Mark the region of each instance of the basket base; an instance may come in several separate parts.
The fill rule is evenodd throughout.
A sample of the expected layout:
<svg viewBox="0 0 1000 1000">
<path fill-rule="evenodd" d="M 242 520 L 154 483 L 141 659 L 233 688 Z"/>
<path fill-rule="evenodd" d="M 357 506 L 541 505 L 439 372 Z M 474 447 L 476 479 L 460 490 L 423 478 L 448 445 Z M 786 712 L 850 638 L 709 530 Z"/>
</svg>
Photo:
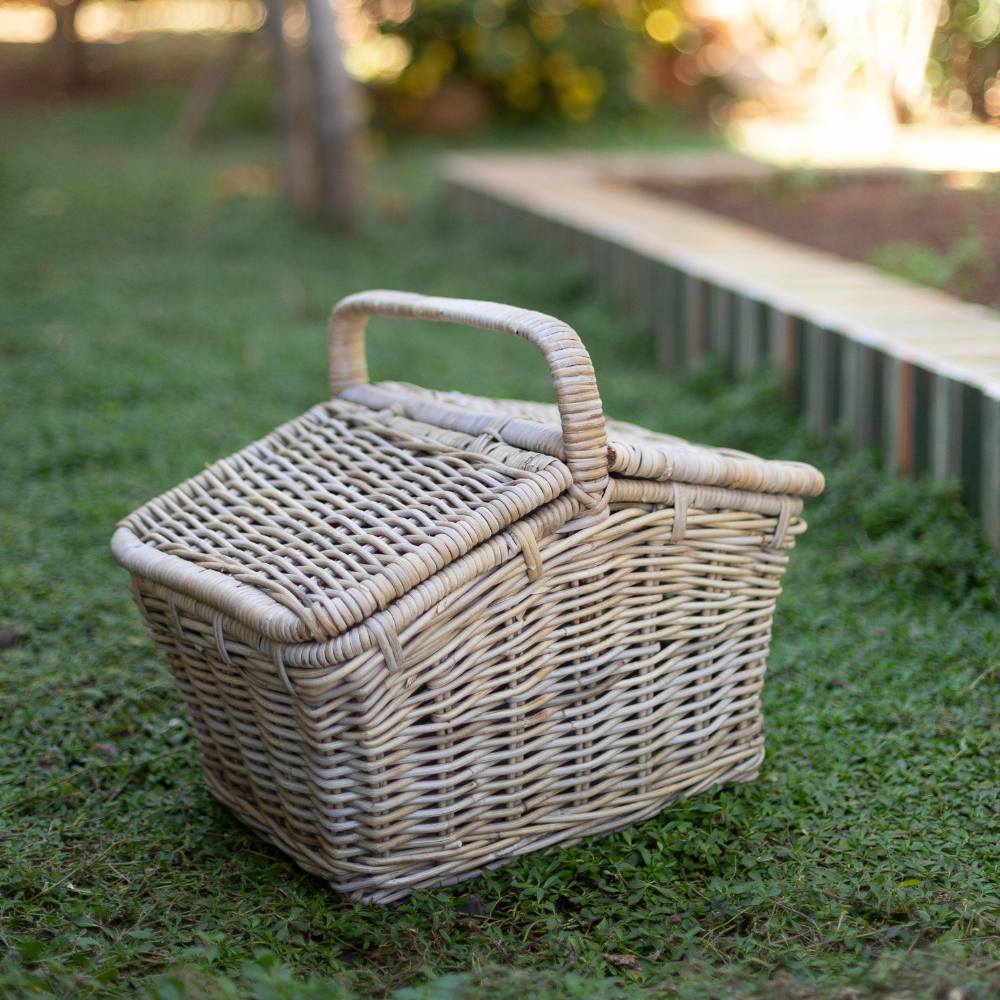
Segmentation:
<svg viewBox="0 0 1000 1000">
<path fill-rule="evenodd" d="M 656 815 L 683 795 L 690 798 L 712 788 L 756 779 L 765 756 L 762 737 L 758 734 L 752 756 L 733 763 L 731 757 L 719 770 L 686 789 L 659 796 L 632 812 L 582 826 L 577 823 L 554 832 L 523 839 L 497 853 L 495 859 L 474 868 L 451 870 L 449 865 L 429 865 L 386 880 L 369 888 L 354 888 L 346 893 L 343 884 L 330 878 L 328 872 L 305 861 L 293 843 L 276 836 L 276 831 L 262 825 L 233 798 L 228 789 L 208 768 L 203 768 L 207 786 L 213 797 L 229 809 L 234 816 L 263 840 L 292 857 L 303 870 L 324 880 L 331 889 L 357 903 L 387 905 L 401 901 L 418 889 L 441 888 L 476 878 L 488 870 L 496 870 L 529 853 L 572 847 L 590 837 L 601 837 L 627 829 Z"/>
</svg>

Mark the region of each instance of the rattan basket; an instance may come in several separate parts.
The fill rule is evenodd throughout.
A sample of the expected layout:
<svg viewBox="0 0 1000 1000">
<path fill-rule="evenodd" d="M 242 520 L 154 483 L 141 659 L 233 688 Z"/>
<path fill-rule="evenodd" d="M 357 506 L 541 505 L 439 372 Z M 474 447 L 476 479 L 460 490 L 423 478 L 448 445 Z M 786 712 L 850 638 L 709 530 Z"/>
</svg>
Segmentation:
<svg viewBox="0 0 1000 1000">
<path fill-rule="evenodd" d="M 789 548 L 804 529 L 800 496 L 820 493 L 823 477 L 809 466 L 703 447 L 604 419 L 591 362 L 576 333 L 553 317 L 496 304 L 378 291 L 348 297 L 334 309 L 329 329 L 332 399 L 140 508 L 116 527 L 113 555 L 132 575 L 132 592 L 157 645 L 167 658 L 198 738 L 208 790 L 256 832 L 351 899 L 390 903 L 416 888 L 453 883 L 524 853 L 620 829 L 654 814 L 676 796 L 755 777 L 763 755 L 760 699 L 773 612 Z M 515 334 L 537 345 L 552 370 L 557 406 L 490 400 L 390 383 L 368 386 L 363 336 L 371 314 L 446 320 Z"/>
</svg>

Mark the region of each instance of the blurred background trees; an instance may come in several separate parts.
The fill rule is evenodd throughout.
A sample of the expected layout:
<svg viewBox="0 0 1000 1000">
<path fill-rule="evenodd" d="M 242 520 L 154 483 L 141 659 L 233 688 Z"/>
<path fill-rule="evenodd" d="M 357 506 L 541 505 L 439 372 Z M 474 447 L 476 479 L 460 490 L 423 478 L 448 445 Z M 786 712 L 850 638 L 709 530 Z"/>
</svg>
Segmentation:
<svg viewBox="0 0 1000 1000">
<path fill-rule="evenodd" d="M 280 23 L 286 44 L 312 54 L 314 74 L 320 65 L 309 25 L 320 15 L 313 36 L 331 36 L 324 49 L 332 60 L 342 48 L 344 66 L 369 94 L 369 110 L 384 123 L 462 129 L 482 123 L 489 116 L 585 121 L 599 112 L 625 113 L 681 97 L 706 104 L 719 95 L 786 106 L 818 99 L 817 93 L 859 89 L 879 96 L 899 122 L 925 119 L 936 103 L 956 120 L 970 116 L 986 121 L 1000 113 L 1000 0 L 332 0 L 322 8 L 313 0 L 270 0 L 272 23 Z M 0 3 L 0 42 L 48 38 L 54 82 L 68 90 L 86 82 L 86 44 L 121 40 L 144 33 L 189 31 L 250 32 L 263 26 L 265 6 L 258 0 L 5 0 Z"/>
<path fill-rule="evenodd" d="M 358 186 L 357 151 L 361 132 L 426 131 L 460 135 L 496 121 L 579 124 L 596 119 L 654 118 L 663 107 L 687 106 L 723 128 L 740 128 L 761 117 L 887 131 L 903 124 L 1000 123 L 1000 0 L 266 0 L 162 0 L 0 0 L 0 78 L 16 76 L 33 59 L 13 56 L 21 42 L 34 42 L 33 50 L 46 52 L 50 85 L 66 93 L 94 86 L 117 43 L 142 38 L 216 37 L 217 42 L 190 49 L 189 90 L 174 131 L 175 146 L 189 149 L 230 77 L 266 54 L 270 78 L 278 82 L 273 104 L 280 130 L 285 187 L 302 214 L 350 218 Z"/>
<path fill-rule="evenodd" d="M 478 104 L 508 117 L 562 117 L 571 121 L 586 121 L 600 108 L 617 113 L 635 107 L 637 96 L 632 89 L 632 69 L 640 52 L 641 7 L 635 3 L 626 10 L 613 3 L 561 0 L 460 0 L 457 4 L 431 0 L 417 0 L 412 15 L 393 31 L 406 42 L 412 58 L 398 78 L 385 86 L 387 112 L 402 121 L 419 121 L 421 113 L 434 115 L 436 94 L 452 92 L 455 103 L 474 86 L 486 98 Z M 445 124 L 458 123 L 458 116 L 445 120 L 439 97 L 437 118 Z M 365 0 L 368 11 L 377 11 L 383 0 Z M 470 113 L 477 107 L 469 97 L 464 98 Z"/>
<path fill-rule="evenodd" d="M 443 90 L 458 93 L 457 83 L 479 89 L 494 113 L 518 118 L 558 116 L 582 122 L 600 110 L 621 113 L 677 98 L 687 88 L 689 98 L 707 104 L 717 97 L 759 102 L 791 113 L 853 94 L 881 105 L 889 118 L 905 124 L 944 111 L 955 121 L 971 116 L 987 121 L 999 114 L 1000 0 L 337 0 L 353 70 L 383 99 L 377 104 L 400 120 L 420 121 L 421 110 Z"/>
<path fill-rule="evenodd" d="M 270 38 L 278 87 L 277 114 L 282 142 L 282 162 L 286 191 L 301 214 L 312 217 L 323 215 L 348 225 L 354 222 L 359 184 L 358 169 L 358 144 L 362 121 L 359 88 L 344 66 L 336 15 L 328 0 L 269 0 L 266 24 Z"/>
</svg>

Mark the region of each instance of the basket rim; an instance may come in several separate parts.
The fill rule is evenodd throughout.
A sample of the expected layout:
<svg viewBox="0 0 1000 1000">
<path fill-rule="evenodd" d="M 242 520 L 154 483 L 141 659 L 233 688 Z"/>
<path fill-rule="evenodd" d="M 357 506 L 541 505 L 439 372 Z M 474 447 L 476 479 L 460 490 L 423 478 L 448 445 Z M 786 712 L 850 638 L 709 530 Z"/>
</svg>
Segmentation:
<svg viewBox="0 0 1000 1000">
<path fill-rule="evenodd" d="M 213 608 L 247 627 L 255 634 L 272 643 L 324 648 L 332 642 L 345 645 L 353 634 L 368 637 L 370 616 L 340 636 L 318 643 L 303 619 L 267 594 L 224 573 L 195 564 L 142 541 L 126 521 L 117 526 L 110 543 L 113 558 L 127 571 Z M 465 567 L 474 565 L 485 555 L 492 567 L 519 555 L 525 540 L 514 525 L 525 525 L 538 539 L 545 534 L 545 510 L 534 512 L 481 544 L 376 614 L 395 627 L 408 625 L 410 618 L 423 612 L 418 608 L 403 609 L 403 603 L 412 604 L 413 596 L 430 588 L 438 577 L 445 573 L 454 578 L 444 596 L 466 581 Z M 800 515 L 803 505 L 800 497 L 764 495 L 717 487 L 692 488 L 681 485 L 683 492 L 678 492 L 674 483 L 656 483 L 659 495 L 644 501 L 673 507 L 679 499 L 693 510 L 736 510 L 767 517 L 777 515 L 784 506 L 792 517 Z M 617 479 L 627 503 L 637 503 L 625 491 L 648 484 L 640 480 Z M 562 537 L 562 541 L 581 540 L 598 528 L 598 524 Z M 563 516 L 571 516 L 577 505 L 565 496 L 553 502 L 568 507 Z"/>
</svg>

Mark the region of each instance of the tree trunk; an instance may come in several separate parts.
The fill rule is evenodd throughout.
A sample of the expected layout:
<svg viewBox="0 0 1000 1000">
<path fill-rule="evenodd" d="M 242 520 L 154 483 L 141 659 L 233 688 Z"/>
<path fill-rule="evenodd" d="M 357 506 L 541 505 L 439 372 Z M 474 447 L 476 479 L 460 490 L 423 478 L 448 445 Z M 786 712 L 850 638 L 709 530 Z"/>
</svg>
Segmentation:
<svg viewBox="0 0 1000 1000">
<path fill-rule="evenodd" d="M 312 70 L 313 102 L 317 144 L 320 191 L 324 213 L 336 219 L 349 223 L 355 220 L 358 194 L 358 139 L 359 113 L 357 88 L 344 68 L 336 28 L 336 18 L 329 0 L 306 0 L 310 21 L 308 36 L 309 62 Z"/>
<path fill-rule="evenodd" d="M 898 119 L 902 124 L 910 122 L 919 103 L 925 84 L 927 66 L 934 37 L 942 0 L 914 0 L 893 83 L 893 93 Z"/>
<path fill-rule="evenodd" d="M 82 84 L 85 74 L 85 48 L 76 31 L 75 19 L 82 0 L 50 0 L 50 6 L 56 18 L 56 27 L 51 44 L 51 68 L 54 87 L 62 91 L 69 92 L 75 90 Z"/>
</svg>

